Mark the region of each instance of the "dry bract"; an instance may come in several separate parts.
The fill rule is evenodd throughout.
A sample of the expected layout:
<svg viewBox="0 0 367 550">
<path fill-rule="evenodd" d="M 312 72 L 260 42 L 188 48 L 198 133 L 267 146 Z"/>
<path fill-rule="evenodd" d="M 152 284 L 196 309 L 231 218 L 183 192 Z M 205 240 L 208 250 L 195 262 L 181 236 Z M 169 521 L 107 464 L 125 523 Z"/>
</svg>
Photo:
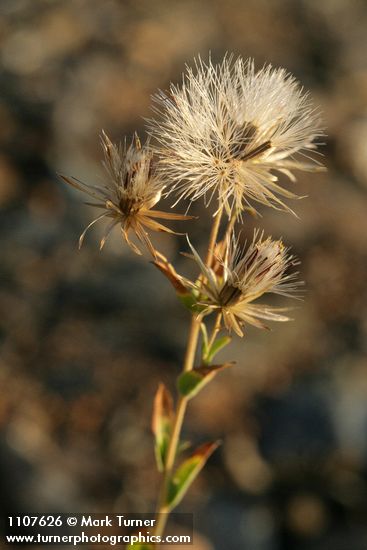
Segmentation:
<svg viewBox="0 0 367 550">
<path fill-rule="evenodd" d="M 147 145 L 142 146 L 137 134 L 128 149 L 126 144 L 117 146 L 111 142 L 104 131 L 101 136 L 101 141 L 104 154 L 104 166 L 109 176 L 107 184 L 99 187 L 81 182 L 75 178 L 61 176 L 65 182 L 92 197 L 96 201 L 85 203 L 104 211 L 86 227 L 79 239 L 79 246 L 82 245 L 86 232 L 99 220 L 106 218 L 110 220 L 100 244 L 101 250 L 114 226 L 120 226 L 123 238 L 136 254 L 141 254 L 140 249 L 129 239 L 129 231 L 133 232 L 141 242 L 145 244 L 154 257 L 156 253 L 146 229 L 155 231 L 174 232 L 157 221 L 157 219 L 184 220 L 192 217 L 173 213 L 164 212 L 152 209 L 160 200 L 164 186 L 154 170 L 152 149 Z"/>
<path fill-rule="evenodd" d="M 299 287 L 302 283 L 296 280 L 297 273 L 287 273 L 287 268 L 298 264 L 293 256 L 287 254 L 287 250 L 281 241 L 274 241 L 269 238 L 265 239 L 256 230 L 251 244 L 246 248 L 241 248 L 238 242 L 233 236 L 228 244 L 226 253 L 224 258 L 218 258 L 221 270 L 215 270 L 205 265 L 194 248 L 190 245 L 195 259 L 201 270 L 204 280 L 199 283 L 192 283 L 186 279 L 187 286 L 194 288 L 200 292 L 200 304 L 205 308 L 203 314 L 209 313 L 214 310 L 221 310 L 226 328 L 230 331 L 234 330 L 239 336 L 243 336 L 242 325 L 247 322 L 259 328 L 267 328 L 262 320 L 281 321 L 290 320 L 283 313 L 287 309 L 252 303 L 266 293 L 278 294 L 289 297 L 296 297 Z"/>
</svg>

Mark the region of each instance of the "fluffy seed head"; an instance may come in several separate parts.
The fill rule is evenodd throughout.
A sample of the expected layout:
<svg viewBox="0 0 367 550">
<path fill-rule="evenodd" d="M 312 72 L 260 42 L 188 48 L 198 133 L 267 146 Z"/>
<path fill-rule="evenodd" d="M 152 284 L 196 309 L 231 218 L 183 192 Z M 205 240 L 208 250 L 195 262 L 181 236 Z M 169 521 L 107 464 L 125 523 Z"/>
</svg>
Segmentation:
<svg viewBox="0 0 367 550">
<path fill-rule="evenodd" d="M 204 314 L 216 309 L 221 310 L 226 328 L 230 331 L 234 330 L 238 335 L 243 336 L 242 325 L 248 323 L 260 328 L 267 328 L 261 320 L 288 321 L 288 317 L 283 315 L 285 308 L 271 307 L 261 304 L 252 303 L 265 294 L 270 293 L 291 297 L 295 297 L 301 284 L 296 280 L 297 273 L 287 273 L 288 268 L 298 263 L 288 252 L 280 240 L 274 241 L 270 238 L 264 239 L 263 234 L 255 230 L 253 239 L 248 247 L 242 248 L 233 236 L 228 243 L 227 250 L 224 258 L 218 258 L 220 270 L 208 268 L 203 262 L 194 248 L 190 245 L 196 261 L 199 265 L 204 279 L 204 283 L 190 285 L 201 292 L 200 303 L 205 307 Z"/>
<path fill-rule="evenodd" d="M 268 65 L 256 72 L 253 60 L 243 61 L 241 57 L 235 60 L 230 56 L 217 65 L 197 60 L 195 70 L 188 67 L 181 86 L 171 85 L 168 93 L 160 92 L 155 98 L 158 119 L 151 121 L 151 130 L 158 140 L 161 170 L 174 182 L 172 189 L 178 192 L 179 199 L 188 198 L 193 201 L 204 196 L 208 204 L 214 195 L 230 215 L 234 208 L 237 214 L 254 201 L 276 208 L 290 210 L 281 199 L 297 197 L 279 185 L 277 176 L 273 171 L 283 173 L 293 181 L 293 169 L 313 170 L 321 166 L 307 154 L 315 148 L 315 139 L 322 134 L 319 125 L 319 115 L 313 108 L 308 97 L 293 77 L 283 69 L 275 69 Z"/>
<path fill-rule="evenodd" d="M 145 228 L 155 231 L 174 232 L 156 221 L 156 218 L 167 219 L 189 219 L 190 217 L 177 214 L 163 212 L 152 209 L 160 199 L 164 187 L 160 178 L 155 174 L 153 166 L 153 153 L 148 144 L 142 146 L 137 134 L 130 146 L 113 144 L 106 134 L 102 131 L 101 140 L 104 156 L 103 164 L 108 174 L 107 184 L 99 187 L 83 183 L 75 178 L 61 176 L 65 182 L 92 197 L 96 201 L 85 203 L 103 210 L 102 214 L 92 221 L 83 232 L 79 240 L 79 246 L 82 245 L 86 232 L 98 221 L 104 218 L 109 218 L 110 222 L 100 243 L 101 250 L 114 226 L 120 226 L 123 237 L 135 253 L 142 254 L 136 245 L 130 241 L 129 234 L 130 229 L 155 257 L 156 253 Z"/>
</svg>

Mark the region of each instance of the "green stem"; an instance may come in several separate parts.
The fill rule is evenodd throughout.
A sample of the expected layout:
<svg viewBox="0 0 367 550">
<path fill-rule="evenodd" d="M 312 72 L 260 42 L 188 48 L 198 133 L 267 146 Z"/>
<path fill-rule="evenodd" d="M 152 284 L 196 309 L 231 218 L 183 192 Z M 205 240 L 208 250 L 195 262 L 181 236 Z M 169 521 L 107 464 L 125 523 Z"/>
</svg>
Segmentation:
<svg viewBox="0 0 367 550">
<path fill-rule="evenodd" d="M 214 219 L 214 220 L 209 240 L 207 253 L 205 263 L 207 267 L 211 267 L 212 262 L 213 258 L 214 250 L 218 235 L 220 224 L 223 212 L 223 206 L 218 211 Z"/>
<path fill-rule="evenodd" d="M 168 448 L 159 501 L 157 508 L 157 521 L 155 531 L 155 536 L 162 536 L 167 522 L 170 510 L 166 503 L 170 481 L 177 453 L 183 423 L 188 402 L 188 398 L 181 396 L 178 401 L 169 444 Z M 195 357 L 200 331 L 201 317 L 193 314 L 188 338 L 183 368 L 183 372 L 193 370 Z M 208 267 L 212 264 L 214 250 L 218 235 L 223 210 L 221 207 L 215 216 L 210 235 L 205 263 Z"/>
<path fill-rule="evenodd" d="M 215 323 L 210 339 L 208 343 L 208 349 L 210 350 L 212 346 L 215 341 L 217 335 L 221 327 L 222 316 L 222 312 L 219 312 L 217 315 Z"/>
</svg>

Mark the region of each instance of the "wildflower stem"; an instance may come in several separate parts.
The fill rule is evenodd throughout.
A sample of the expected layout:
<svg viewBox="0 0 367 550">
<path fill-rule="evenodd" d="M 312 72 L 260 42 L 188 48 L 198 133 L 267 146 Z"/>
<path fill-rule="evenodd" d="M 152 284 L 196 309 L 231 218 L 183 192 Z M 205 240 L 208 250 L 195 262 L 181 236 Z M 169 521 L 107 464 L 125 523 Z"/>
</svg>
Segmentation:
<svg viewBox="0 0 367 550">
<path fill-rule="evenodd" d="M 212 346 L 215 341 L 217 335 L 221 327 L 222 316 L 222 312 L 219 312 L 217 315 L 214 327 L 208 345 L 208 349 L 210 350 Z"/>
<path fill-rule="evenodd" d="M 169 509 L 167 502 L 168 491 L 180 439 L 180 435 L 188 402 L 187 397 L 181 396 L 178 401 L 171 435 L 167 453 L 158 507 L 157 508 L 158 516 L 155 531 L 155 536 L 162 536 L 168 519 Z M 194 367 L 194 363 L 200 330 L 201 321 L 201 317 L 193 312 L 187 343 L 185 357 L 183 365 L 183 372 L 191 371 Z M 212 262 L 215 245 L 217 241 L 223 210 L 222 206 L 215 215 L 210 235 L 205 263 L 209 267 Z M 216 324 L 213 332 L 212 339 L 214 338 L 220 327 L 221 316 L 218 315 Z M 218 321 L 220 325 L 216 329 Z"/>
<path fill-rule="evenodd" d="M 227 226 L 225 233 L 224 240 L 225 240 L 230 236 L 235 224 L 237 220 L 237 216 L 236 212 L 232 214 Z"/>
<path fill-rule="evenodd" d="M 223 211 L 223 207 L 220 208 L 215 216 L 213 224 L 209 241 L 206 259 L 205 263 L 207 267 L 211 267 L 215 245 L 217 240 L 219 229 Z"/>
</svg>

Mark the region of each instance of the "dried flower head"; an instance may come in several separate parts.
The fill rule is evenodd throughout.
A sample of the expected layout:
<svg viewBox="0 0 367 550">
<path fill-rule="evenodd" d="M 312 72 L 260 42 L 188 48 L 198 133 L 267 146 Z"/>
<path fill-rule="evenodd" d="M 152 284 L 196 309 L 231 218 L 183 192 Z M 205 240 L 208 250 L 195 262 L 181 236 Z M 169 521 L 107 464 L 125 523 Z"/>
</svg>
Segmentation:
<svg viewBox="0 0 367 550">
<path fill-rule="evenodd" d="M 104 156 L 103 164 L 109 176 L 107 184 L 99 187 L 83 183 L 75 178 L 61 176 L 65 182 L 94 198 L 96 202 L 87 202 L 86 204 L 102 209 L 103 213 L 91 222 L 82 233 L 79 240 L 79 248 L 82 244 L 86 233 L 97 221 L 107 217 L 111 220 L 100 243 L 101 250 L 114 226 L 120 226 L 123 237 L 127 243 L 135 253 L 141 254 L 140 249 L 128 238 L 131 230 L 155 257 L 156 252 L 145 229 L 175 233 L 171 230 L 159 223 L 156 219 L 184 220 L 192 217 L 178 214 L 164 212 L 152 209 L 160 199 L 164 187 L 161 181 L 154 172 L 153 165 L 153 154 L 148 144 L 142 146 L 137 134 L 130 146 L 113 144 L 106 134 L 102 131 L 101 140 Z"/>
<path fill-rule="evenodd" d="M 314 110 L 308 97 L 293 77 L 283 69 L 275 69 L 269 65 L 256 72 L 253 60 L 244 61 L 240 58 L 234 60 L 232 56 L 225 58 L 221 64 L 213 65 L 210 59 L 207 64 L 199 59 L 196 63 L 196 73 L 189 66 L 181 87 L 171 85 L 168 94 L 161 92 L 154 98 L 159 119 L 151 121 L 151 130 L 160 143 L 161 169 L 174 181 L 173 190 L 178 191 L 179 199 L 188 198 L 193 201 L 204 195 L 208 204 L 215 195 L 230 215 L 234 208 L 238 214 L 253 201 L 279 209 L 290 210 L 281 199 L 298 197 L 279 185 L 275 171 L 285 174 L 290 180 L 294 181 L 293 169 L 312 170 L 320 168 L 320 164 L 308 156 L 309 151 L 315 149 L 315 139 L 322 135 L 318 120 L 318 113 Z"/>
<path fill-rule="evenodd" d="M 225 325 L 229 331 L 234 330 L 239 336 L 243 336 L 242 324 L 248 323 L 260 328 L 267 328 L 262 319 L 274 321 L 288 321 L 288 317 L 281 314 L 287 309 L 276 307 L 272 307 L 262 304 L 252 303 L 265 294 L 271 293 L 296 298 L 299 286 L 303 283 L 297 281 L 297 273 L 287 273 L 288 268 L 298 263 L 293 256 L 288 255 L 287 250 L 280 240 L 274 241 L 270 238 L 265 238 L 256 230 L 251 244 L 247 247 L 240 247 L 238 241 L 233 237 L 229 240 L 226 253 L 224 258 L 218 258 L 219 269 L 214 270 L 206 266 L 194 248 L 190 245 L 196 261 L 199 265 L 203 276 L 203 281 L 196 283 L 187 283 L 192 287 L 197 289 L 200 293 L 200 303 L 205 306 L 204 315 L 216 309 L 222 312 Z"/>
</svg>

